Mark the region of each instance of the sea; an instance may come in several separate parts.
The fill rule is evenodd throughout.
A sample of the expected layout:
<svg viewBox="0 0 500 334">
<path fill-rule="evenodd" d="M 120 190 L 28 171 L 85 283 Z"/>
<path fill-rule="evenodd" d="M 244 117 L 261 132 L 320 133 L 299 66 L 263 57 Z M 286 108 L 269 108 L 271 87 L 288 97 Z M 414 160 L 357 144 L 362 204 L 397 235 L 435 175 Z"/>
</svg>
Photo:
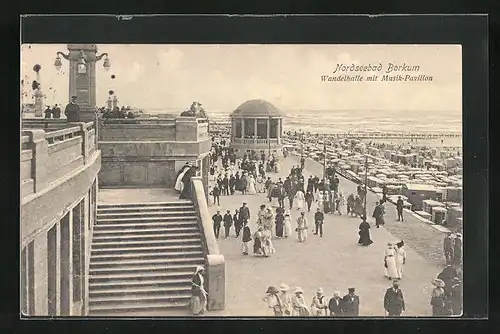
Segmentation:
<svg viewBox="0 0 500 334">
<path fill-rule="evenodd" d="M 462 117 L 460 111 L 410 111 L 388 110 L 294 110 L 292 111 L 284 111 L 283 125 L 284 131 L 317 133 L 380 132 L 395 132 L 436 134 L 453 133 L 462 134 Z M 210 110 L 206 112 L 212 121 L 219 123 L 228 122 L 231 111 L 223 110 Z M 460 147 L 462 143 L 462 137 L 446 137 L 436 140 L 428 140 L 430 147 L 437 143 L 446 146 Z M 159 113 L 180 113 L 173 110 L 146 110 L 145 112 L 152 114 Z M 424 140 L 419 140 L 419 144 L 424 144 Z"/>
</svg>

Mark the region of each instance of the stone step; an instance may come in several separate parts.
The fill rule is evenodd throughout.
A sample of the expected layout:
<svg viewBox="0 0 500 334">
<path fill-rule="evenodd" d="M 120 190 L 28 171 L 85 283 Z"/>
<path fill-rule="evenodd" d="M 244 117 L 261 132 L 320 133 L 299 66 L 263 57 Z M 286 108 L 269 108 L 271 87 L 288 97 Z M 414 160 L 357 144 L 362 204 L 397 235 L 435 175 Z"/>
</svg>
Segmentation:
<svg viewBox="0 0 500 334">
<path fill-rule="evenodd" d="M 179 216 L 179 217 L 188 215 L 191 216 L 196 215 L 196 211 L 194 209 L 190 210 L 181 211 L 175 210 L 161 211 L 147 212 L 139 211 L 135 212 L 117 213 L 97 213 L 97 221 L 104 219 L 111 218 L 117 218 L 140 217 L 174 217 Z"/>
<path fill-rule="evenodd" d="M 127 281 L 123 280 L 119 281 L 90 282 L 89 287 L 91 292 L 97 292 L 103 290 L 107 290 L 111 291 L 118 290 L 122 290 L 144 288 L 144 289 L 148 288 L 153 289 L 157 288 L 178 287 L 191 287 L 191 275 L 186 277 L 176 278 L 158 279 L 154 279 L 135 281 Z"/>
<path fill-rule="evenodd" d="M 135 234 L 117 235 L 113 233 L 113 235 L 105 235 L 99 234 L 94 236 L 91 243 L 110 242 L 142 242 L 146 241 L 147 242 L 155 240 L 164 241 L 166 240 L 177 241 L 196 239 L 201 241 L 200 233 L 183 233 L 185 234 L 162 232 L 164 233 L 152 234 Z"/>
<path fill-rule="evenodd" d="M 94 304 L 98 300 L 103 301 L 116 299 L 116 297 L 125 297 L 128 299 L 133 299 L 140 298 L 141 300 L 145 299 L 150 296 L 160 297 L 164 297 L 166 295 L 171 295 L 175 296 L 181 294 L 191 294 L 191 284 L 189 283 L 184 286 L 158 287 L 139 287 L 132 289 L 104 289 L 96 291 L 89 291 L 89 302 Z"/>
<path fill-rule="evenodd" d="M 181 235 L 188 235 L 192 237 L 200 237 L 199 229 L 194 227 L 173 228 L 163 227 L 152 227 L 142 228 L 139 226 L 136 228 L 125 229 L 123 228 L 118 228 L 109 230 L 103 229 L 105 230 L 96 230 L 97 226 L 93 230 L 94 236 L 101 236 L 134 235 L 144 235 L 148 234 L 155 233 L 166 235 L 171 238 L 174 238 Z"/>
<path fill-rule="evenodd" d="M 143 272 L 127 272 L 125 269 L 123 272 L 119 272 L 111 274 L 95 274 L 95 272 L 89 275 L 89 282 L 92 286 L 95 283 L 103 283 L 108 282 L 112 283 L 131 282 L 138 282 L 163 281 L 167 281 L 173 279 L 186 278 L 191 279 L 194 274 L 195 268 L 194 265 L 191 270 L 182 269 L 176 272 L 173 272 L 168 269 L 164 272 L 150 272 L 146 270 Z"/>
<path fill-rule="evenodd" d="M 140 216 L 136 217 L 114 218 L 101 218 L 96 221 L 96 225 L 102 224 L 117 223 L 131 223 L 154 222 L 169 222 L 192 221 L 197 221 L 198 217 L 194 214 L 192 215 L 179 216 L 171 217 L 144 217 Z"/>
<path fill-rule="evenodd" d="M 189 306 L 191 297 L 190 295 L 183 295 L 181 296 L 167 296 L 160 298 L 150 298 L 142 300 L 128 299 L 122 300 L 116 297 L 116 301 L 108 302 L 100 302 L 98 301 L 92 304 L 89 303 L 89 307 L 90 315 L 111 314 L 115 312 L 134 311 L 143 311 L 147 310 L 152 311 L 173 308 L 184 308 Z"/>
<path fill-rule="evenodd" d="M 202 245 L 202 241 L 198 238 L 180 239 L 175 239 L 163 238 L 159 240 L 149 240 L 143 241 L 129 240 L 113 241 L 109 242 L 105 239 L 93 240 L 92 245 L 92 249 L 111 249 L 125 247 L 139 247 L 144 245 L 151 246 L 182 245 Z"/>
<path fill-rule="evenodd" d="M 194 273 L 197 265 L 203 265 L 205 262 L 204 258 L 192 261 L 166 261 L 162 260 L 158 261 L 150 261 L 146 263 L 141 262 L 141 266 L 137 266 L 133 263 L 110 267 L 110 266 L 91 266 L 89 273 L 91 277 L 96 278 L 106 276 L 141 275 L 164 275 L 188 272 Z"/>
<path fill-rule="evenodd" d="M 192 201 L 186 200 L 175 200 L 177 201 L 161 202 L 153 202 L 131 203 L 98 203 L 98 209 L 111 208 L 134 208 L 149 207 L 168 206 L 189 205 L 193 205 Z"/>
<path fill-rule="evenodd" d="M 176 259 L 199 258 L 203 258 L 203 253 L 201 250 L 197 251 L 171 250 L 167 252 L 158 253 L 149 253 L 141 252 L 143 253 L 121 254 L 120 253 L 116 254 L 92 255 L 90 260 L 90 264 L 101 262 L 114 263 L 118 263 L 125 260 L 134 260 L 134 259 L 142 261 L 148 260 L 159 259 L 167 260 L 168 259 Z"/>
<path fill-rule="evenodd" d="M 93 229 L 101 230 L 119 228 L 135 228 L 133 227 L 145 228 L 158 226 L 165 227 L 177 228 L 192 227 L 198 227 L 198 222 L 194 219 L 190 219 L 192 220 L 184 221 L 158 222 L 159 221 L 126 223 L 127 222 L 119 223 L 104 223 L 100 222 L 95 225 Z"/>
<path fill-rule="evenodd" d="M 152 246 L 147 244 L 140 246 L 132 247 L 129 245 L 116 245 L 119 247 L 111 248 L 97 249 L 92 246 L 91 253 L 91 257 L 96 256 L 108 254 L 109 255 L 118 255 L 122 256 L 136 254 L 136 253 L 149 254 L 154 253 L 157 255 L 165 254 L 169 254 L 174 252 L 185 251 L 198 251 L 202 252 L 202 247 L 200 244 L 196 245 L 157 245 Z"/>
<path fill-rule="evenodd" d="M 98 207 L 97 213 L 120 213 L 139 212 L 137 211 L 145 212 L 168 211 L 168 210 L 185 211 L 190 211 L 194 210 L 193 205 L 191 204 L 178 204 L 180 205 L 162 206 L 155 206 L 133 207 L 108 207 L 104 208 Z"/>
</svg>

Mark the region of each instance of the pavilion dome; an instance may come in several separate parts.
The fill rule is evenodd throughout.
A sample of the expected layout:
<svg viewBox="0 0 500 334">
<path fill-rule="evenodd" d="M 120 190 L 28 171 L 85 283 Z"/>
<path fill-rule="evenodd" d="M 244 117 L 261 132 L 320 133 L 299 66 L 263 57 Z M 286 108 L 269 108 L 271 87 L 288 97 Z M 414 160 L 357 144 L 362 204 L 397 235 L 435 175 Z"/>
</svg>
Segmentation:
<svg viewBox="0 0 500 334">
<path fill-rule="evenodd" d="M 230 116 L 234 118 L 235 117 L 251 118 L 270 117 L 278 117 L 282 118 L 283 116 L 282 112 L 276 107 L 272 104 L 264 100 L 258 99 L 249 100 L 240 105 L 237 109 L 232 112 Z"/>
</svg>

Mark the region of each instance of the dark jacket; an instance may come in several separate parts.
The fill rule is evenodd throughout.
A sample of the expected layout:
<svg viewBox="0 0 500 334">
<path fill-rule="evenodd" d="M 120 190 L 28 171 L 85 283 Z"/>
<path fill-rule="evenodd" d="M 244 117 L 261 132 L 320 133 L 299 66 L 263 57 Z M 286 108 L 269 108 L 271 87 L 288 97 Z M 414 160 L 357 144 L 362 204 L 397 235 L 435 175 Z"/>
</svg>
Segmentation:
<svg viewBox="0 0 500 334">
<path fill-rule="evenodd" d="M 307 192 L 305 195 L 305 201 L 308 203 L 312 203 L 312 202 L 314 199 L 314 197 L 312 193 L 311 192 Z"/>
<path fill-rule="evenodd" d="M 224 224 L 224 226 L 228 227 L 232 226 L 233 220 L 231 214 L 226 213 L 223 218 Z"/>
<path fill-rule="evenodd" d="M 384 297 L 384 309 L 389 312 L 400 313 L 405 310 L 405 305 L 403 296 L 402 291 L 401 289 L 397 289 L 395 292 L 393 287 L 387 289 L 387 290 Z"/>
<path fill-rule="evenodd" d="M 322 212 L 318 211 L 315 214 L 315 222 L 321 222 L 321 224 L 324 220 L 324 214 Z"/>
<path fill-rule="evenodd" d="M 212 191 L 212 195 L 215 196 L 219 196 L 220 194 L 220 189 L 216 186 L 215 186 Z"/>
<path fill-rule="evenodd" d="M 250 218 L 250 213 L 249 208 L 245 206 L 245 207 L 242 206 L 239 211 L 239 215 L 240 221 L 247 220 L 251 219 Z"/>
<path fill-rule="evenodd" d="M 65 110 L 65 114 L 67 118 L 67 122 L 79 122 L 80 114 L 80 109 L 78 105 L 76 104 L 70 103 L 66 106 Z"/>
<path fill-rule="evenodd" d="M 218 214 L 214 214 L 212 217 L 212 219 L 215 225 L 220 225 L 220 224 L 223 219 L 222 215 Z"/>
<path fill-rule="evenodd" d="M 252 240 L 250 228 L 249 229 L 248 225 L 243 228 L 242 242 L 248 242 Z"/>
<path fill-rule="evenodd" d="M 404 203 L 402 199 L 398 199 L 397 202 L 397 208 L 398 210 L 402 210 L 403 208 Z"/>
<path fill-rule="evenodd" d="M 341 315 L 342 313 L 342 298 L 339 297 L 338 299 L 334 298 L 331 298 L 329 301 L 328 307 L 331 313 L 332 313 L 335 315 Z"/>
<path fill-rule="evenodd" d="M 359 314 L 359 298 L 357 295 L 353 295 L 352 297 L 348 294 L 343 297 L 342 304 L 342 313 L 347 316 L 358 316 Z"/>
</svg>

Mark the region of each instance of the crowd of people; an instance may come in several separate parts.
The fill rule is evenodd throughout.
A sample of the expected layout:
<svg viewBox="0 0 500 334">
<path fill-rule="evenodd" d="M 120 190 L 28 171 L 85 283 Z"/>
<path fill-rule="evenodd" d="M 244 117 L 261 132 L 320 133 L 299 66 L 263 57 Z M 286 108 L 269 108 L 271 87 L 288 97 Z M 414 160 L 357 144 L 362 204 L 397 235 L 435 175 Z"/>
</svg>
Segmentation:
<svg viewBox="0 0 500 334">
<path fill-rule="evenodd" d="M 373 243 L 370 236 L 370 223 L 367 222 L 364 202 L 366 194 L 365 186 L 359 186 L 356 194 L 345 194 L 340 191 L 340 181 L 333 167 L 328 167 L 323 180 L 314 175 L 304 177 L 304 165 L 293 166 L 285 179 L 273 174 L 277 169 L 270 168 L 272 160 L 276 166 L 280 161 L 273 156 L 267 157 L 249 153 L 238 159 L 225 140 L 213 143 L 211 158 L 210 177 L 211 184 L 210 193 L 218 210 L 212 217 L 215 238 L 229 238 L 233 236 L 241 241 L 241 252 L 243 256 L 270 257 L 279 252 L 273 241 L 277 239 L 288 239 L 294 236 L 302 243 L 307 241 L 309 228 L 320 238 L 324 235 L 323 226 L 326 214 L 347 214 L 361 218 L 358 245 L 367 246 Z M 277 316 L 359 316 L 359 297 L 355 295 L 353 287 L 344 297 L 337 290 L 329 300 L 323 294 L 322 289 L 318 289 L 310 304 L 306 303 L 302 289 L 297 287 L 294 294 L 289 294 L 287 284 L 281 284 L 279 288 L 272 286 L 268 288 L 264 300 Z M 431 294 L 430 304 L 433 316 L 461 314 L 461 270 L 456 268 L 461 267 L 461 236 L 450 236 L 445 241 L 444 252 L 449 266 L 431 282 L 435 287 Z M 393 284 L 385 293 L 383 301 L 387 316 L 400 316 L 405 310 L 403 292 L 399 286 L 407 260 L 404 241 L 387 244 L 383 259 L 385 277 Z M 221 197 L 234 195 L 237 190 L 246 195 L 262 194 L 266 204 L 261 204 L 257 212 L 253 214 L 244 199 L 241 207 L 221 210 Z M 376 227 L 385 226 L 385 199 L 377 202 L 372 214 Z M 311 225 L 305 213 L 311 212 L 313 202 L 316 207 Z M 396 206 L 399 221 L 404 221 L 399 206 Z M 292 220 L 292 212 L 297 212 L 297 219 Z M 224 226 L 223 236 L 219 229 Z"/>
</svg>

